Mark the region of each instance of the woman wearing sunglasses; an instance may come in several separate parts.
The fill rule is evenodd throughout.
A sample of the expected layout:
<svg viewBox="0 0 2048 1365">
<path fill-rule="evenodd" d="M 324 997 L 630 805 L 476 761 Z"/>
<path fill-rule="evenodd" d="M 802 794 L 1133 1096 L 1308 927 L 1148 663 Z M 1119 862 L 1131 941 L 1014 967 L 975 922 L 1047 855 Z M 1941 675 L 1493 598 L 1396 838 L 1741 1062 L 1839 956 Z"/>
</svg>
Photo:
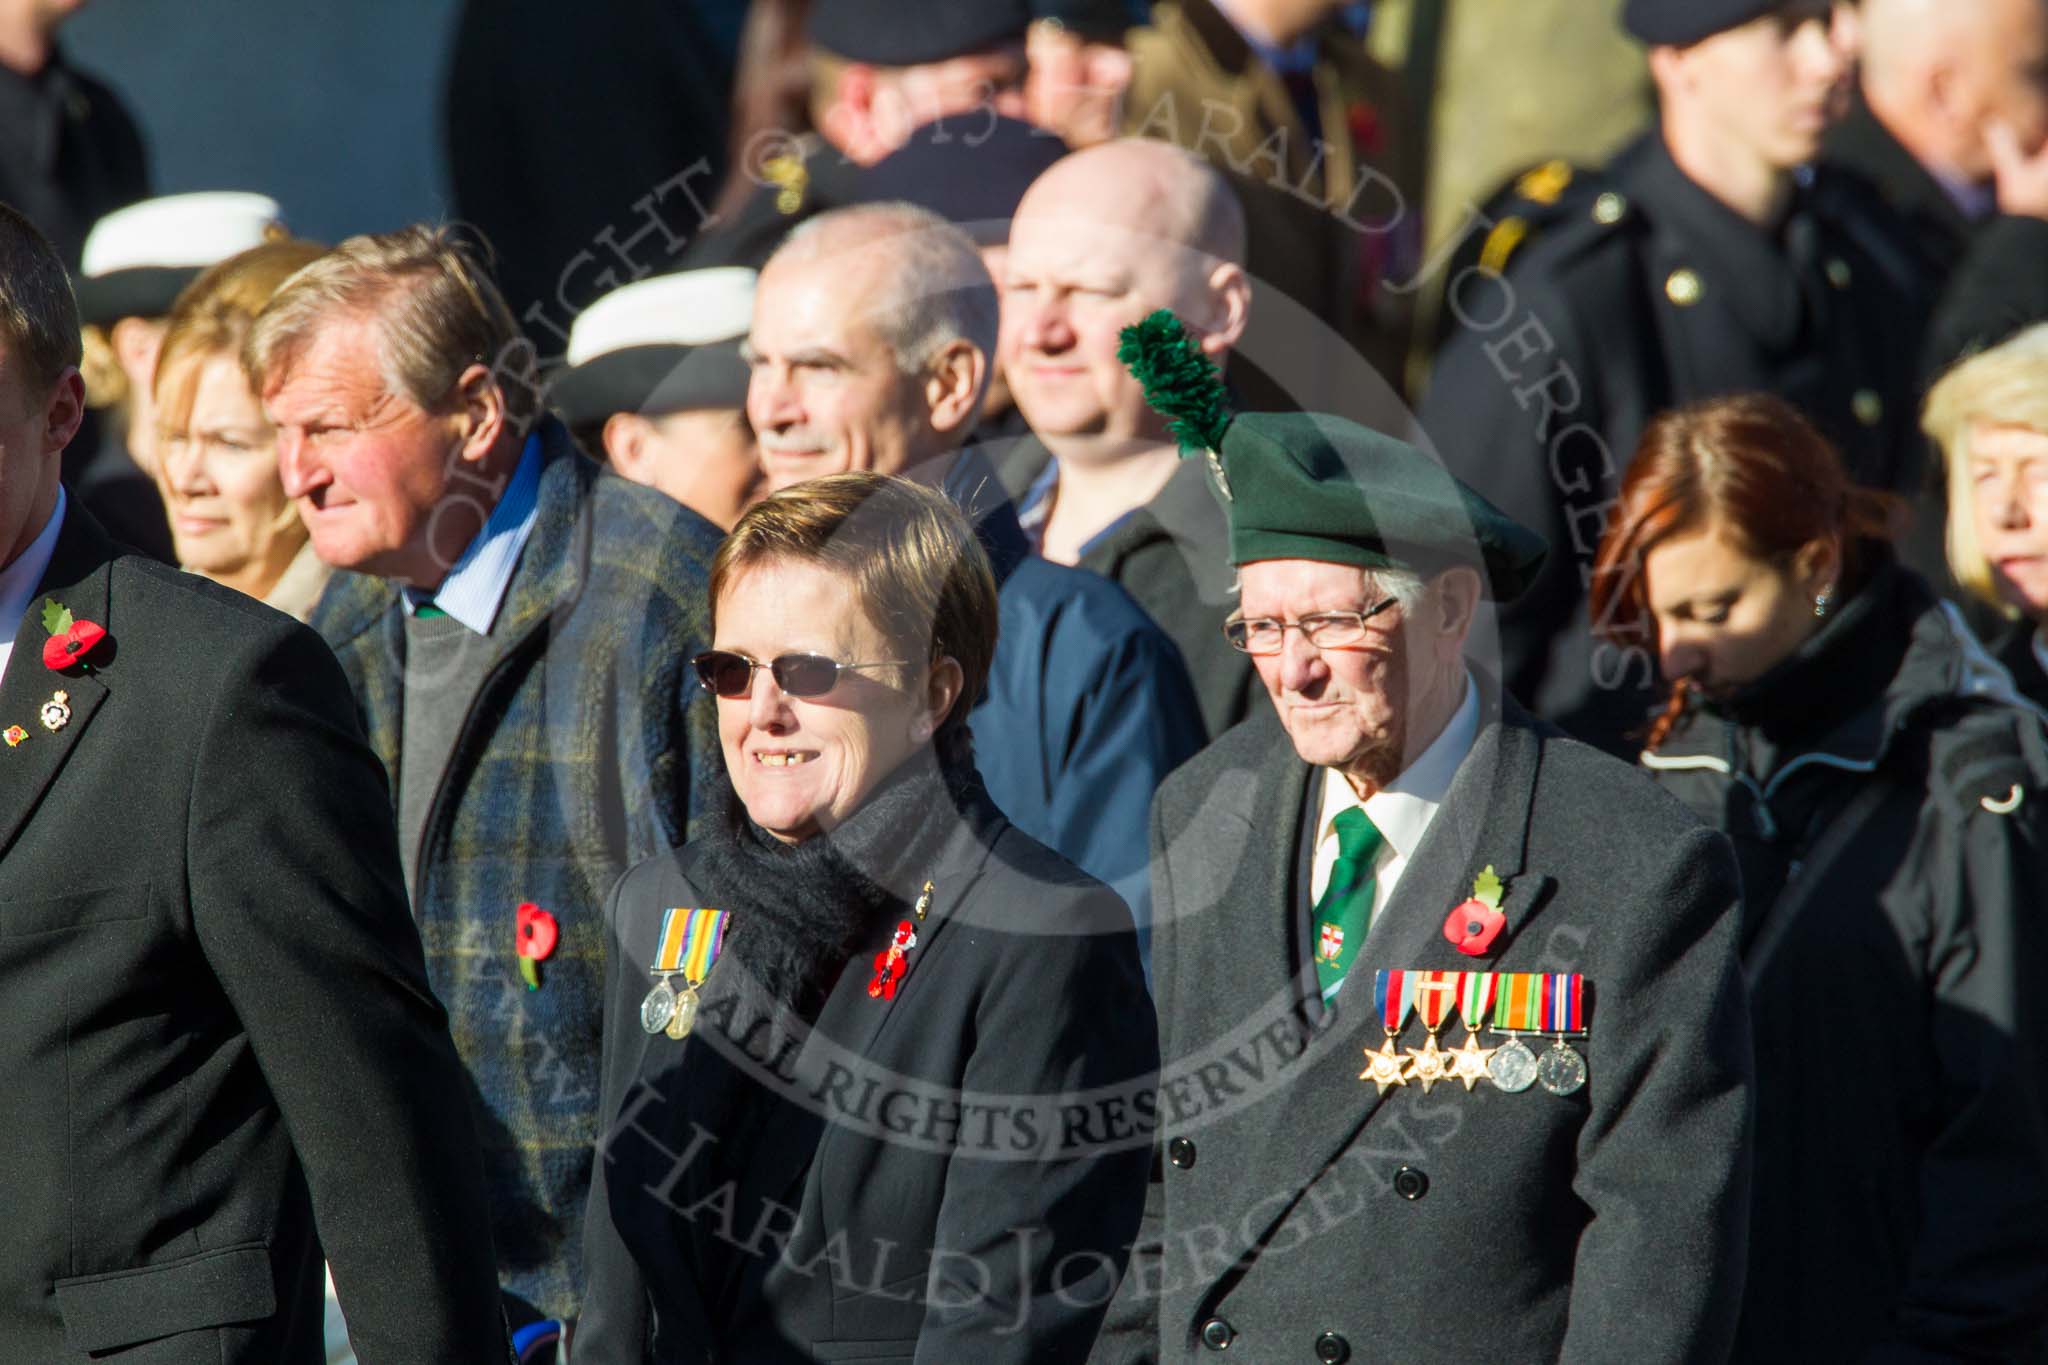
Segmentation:
<svg viewBox="0 0 2048 1365">
<path fill-rule="evenodd" d="M 1743 953 L 1756 1045 L 1756 1150 L 1745 1301 L 1734 1359 L 1749 1361 L 2035 1360 L 2048 1316 L 2048 1262 L 2041 1253 L 2048 1206 L 2048 1119 L 2042 1086 L 2048 1025 L 2048 761 L 2041 722 L 1955 613 L 1893 557 L 1886 496 L 1851 486 L 1836 451 L 1792 408 L 1773 398 L 1737 395 L 1653 418 L 1627 473 L 1593 577 L 1593 612 L 1612 648 L 1651 660 L 1677 691 L 1640 757 L 1654 777 L 1732 839 L 1742 868 Z"/>
<path fill-rule="evenodd" d="M 715 712 L 732 798 L 690 844 L 629 871 L 611 905 L 602 1103 L 609 1122 L 586 1221 L 586 1301 L 574 1358 L 589 1362 L 1044 1361 L 1085 1358 L 1138 1226 L 1146 1178 L 1156 1037 L 1128 911 L 1115 894 L 1014 829 L 981 791 L 965 717 L 988 676 L 997 620 L 993 575 L 969 525 L 945 498 L 902 480 L 850 473 L 799 485 L 750 509 L 718 551 L 711 577 L 715 647 L 694 661 Z"/>
</svg>

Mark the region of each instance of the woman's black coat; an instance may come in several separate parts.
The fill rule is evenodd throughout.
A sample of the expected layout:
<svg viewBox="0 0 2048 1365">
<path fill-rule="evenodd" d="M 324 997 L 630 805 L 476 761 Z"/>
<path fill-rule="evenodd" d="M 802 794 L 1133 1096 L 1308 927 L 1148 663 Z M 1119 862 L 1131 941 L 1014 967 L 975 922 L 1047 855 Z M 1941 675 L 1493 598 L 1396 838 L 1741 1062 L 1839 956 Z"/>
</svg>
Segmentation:
<svg viewBox="0 0 2048 1365">
<path fill-rule="evenodd" d="M 581 1365 L 668 1362 L 906 1361 L 1022 1364 L 1085 1358 L 1138 1228 L 1149 1160 L 1156 1035 L 1127 909 L 1117 897 L 979 803 L 933 818 L 955 821 L 908 885 L 929 877 L 934 891 L 922 919 L 902 901 L 918 940 L 894 1000 L 870 995 L 873 962 L 899 923 L 894 912 L 868 932 L 808 1026 L 770 1005 L 766 990 L 729 947 L 709 974 L 694 1034 L 681 1042 L 643 1032 L 638 1018 L 664 909 L 732 904 L 717 878 L 730 863 L 701 841 L 633 868 L 613 894 L 603 1075 L 604 1137 L 586 1220 L 587 1296 L 574 1354 Z"/>
<path fill-rule="evenodd" d="M 1724 705 L 1695 709 L 1645 766 L 1735 843 L 1744 878 L 1744 962 L 1751 989 L 1757 1066 L 1756 1159 L 1749 1273 L 1736 1360 L 2034 1360 L 2048 1310 L 2048 770 L 2041 723 L 1951 608 L 1938 604 L 1920 580 L 1889 562 L 1791 659 Z"/>
</svg>

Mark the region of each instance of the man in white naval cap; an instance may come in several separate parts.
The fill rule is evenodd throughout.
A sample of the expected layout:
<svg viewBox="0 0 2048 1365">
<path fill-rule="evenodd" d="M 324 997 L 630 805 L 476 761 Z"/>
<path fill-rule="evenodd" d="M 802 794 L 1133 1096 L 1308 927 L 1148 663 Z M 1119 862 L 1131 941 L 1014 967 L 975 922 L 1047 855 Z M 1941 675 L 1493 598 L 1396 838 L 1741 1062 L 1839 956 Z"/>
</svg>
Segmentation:
<svg viewBox="0 0 2048 1365">
<path fill-rule="evenodd" d="M 628 479 L 660 491 L 727 531 L 757 494 L 761 475 L 753 433 L 744 412 L 749 374 L 738 350 L 750 324 L 757 272 L 747 267 L 717 267 L 649 278 L 620 288 L 598 299 L 578 317 L 569 337 L 565 368 L 554 377 L 549 399 L 585 449 Z"/>
</svg>

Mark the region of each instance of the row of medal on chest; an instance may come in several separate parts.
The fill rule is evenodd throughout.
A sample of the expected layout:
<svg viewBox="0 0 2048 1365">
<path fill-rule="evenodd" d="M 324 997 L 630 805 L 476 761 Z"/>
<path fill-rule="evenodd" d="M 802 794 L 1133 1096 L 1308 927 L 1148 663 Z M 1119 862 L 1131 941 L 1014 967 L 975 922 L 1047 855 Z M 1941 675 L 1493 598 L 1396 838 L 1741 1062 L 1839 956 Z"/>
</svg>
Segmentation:
<svg viewBox="0 0 2048 1365">
<path fill-rule="evenodd" d="M 1415 1081 L 1427 1095 L 1438 1082 L 1461 1082 L 1469 1094 L 1482 1080 L 1505 1092 L 1520 1093 L 1538 1085 L 1553 1095 L 1567 1096 L 1583 1088 L 1589 1075 L 1584 1057 L 1565 1040 L 1586 1035 L 1589 983 L 1578 973 L 1519 973 L 1382 969 L 1375 972 L 1374 1005 L 1386 1035 L 1380 1048 L 1363 1048 L 1367 1063 L 1358 1080 L 1375 1083 L 1381 1095 Z M 1439 1047 L 1438 1032 L 1455 1011 L 1468 1030 L 1462 1046 L 1446 1050 Z M 1398 1041 L 1412 1011 L 1427 1029 L 1423 1046 L 1399 1049 Z M 1523 1039 L 1524 1034 L 1550 1037 L 1552 1045 L 1539 1056 Z M 1479 1045 L 1481 1032 L 1507 1036 L 1508 1042 L 1490 1048 Z"/>
</svg>

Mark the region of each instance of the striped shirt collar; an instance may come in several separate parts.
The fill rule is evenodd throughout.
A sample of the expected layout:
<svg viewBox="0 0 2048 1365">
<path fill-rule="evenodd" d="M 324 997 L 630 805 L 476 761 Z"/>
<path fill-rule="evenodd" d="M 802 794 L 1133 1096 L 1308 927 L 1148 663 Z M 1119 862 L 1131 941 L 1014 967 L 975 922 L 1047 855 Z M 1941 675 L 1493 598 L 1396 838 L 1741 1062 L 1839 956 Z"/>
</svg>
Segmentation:
<svg viewBox="0 0 2048 1365">
<path fill-rule="evenodd" d="M 478 635 L 488 635 L 508 591 L 522 551 L 537 519 L 539 482 L 544 462 L 539 432 L 528 437 L 516 469 L 482 529 L 464 551 L 437 589 L 429 591 L 407 586 L 401 596 L 408 616 L 429 602 Z"/>
</svg>

